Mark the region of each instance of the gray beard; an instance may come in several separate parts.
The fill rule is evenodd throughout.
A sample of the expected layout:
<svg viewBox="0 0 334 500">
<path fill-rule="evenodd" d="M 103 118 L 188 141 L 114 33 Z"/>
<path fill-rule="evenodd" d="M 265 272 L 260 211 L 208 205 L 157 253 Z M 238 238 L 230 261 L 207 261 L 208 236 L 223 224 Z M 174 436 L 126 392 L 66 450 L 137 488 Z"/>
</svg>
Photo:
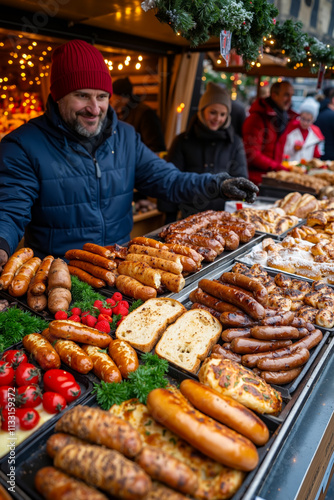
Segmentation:
<svg viewBox="0 0 334 500">
<path fill-rule="evenodd" d="M 101 132 L 105 120 L 99 119 L 99 122 L 97 128 L 95 132 L 90 132 L 83 126 L 77 121 L 75 121 L 72 127 L 75 132 L 84 137 L 88 138 L 96 136 Z"/>
</svg>

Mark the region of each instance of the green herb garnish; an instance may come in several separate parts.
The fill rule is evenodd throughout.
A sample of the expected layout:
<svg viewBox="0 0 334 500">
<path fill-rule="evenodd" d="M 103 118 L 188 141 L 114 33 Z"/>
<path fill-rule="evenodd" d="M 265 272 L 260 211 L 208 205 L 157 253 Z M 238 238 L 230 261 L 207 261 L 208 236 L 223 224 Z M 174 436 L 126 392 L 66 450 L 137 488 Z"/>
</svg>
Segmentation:
<svg viewBox="0 0 334 500">
<path fill-rule="evenodd" d="M 39 317 L 35 316 L 28 311 L 24 311 L 20 309 L 16 305 L 9 308 L 0 314 L 0 352 L 4 351 L 5 349 L 22 340 L 25 335 L 41 331 L 48 327 L 48 322 Z"/>
<path fill-rule="evenodd" d="M 71 289 L 72 299 L 71 309 L 75 307 L 79 307 L 83 311 L 90 310 L 92 307 L 95 300 L 100 300 L 105 301 L 107 298 L 98 293 L 89 285 L 79 280 L 78 276 L 71 276 L 71 281 L 72 285 Z"/>
<path fill-rule="evenodd" d="M 147 396 L 153 389 L 160 388 L 165 388 L 169 383 L 165 376 L 168 370 L 168 361 L 160 358 L 156 354 L 146 353 L 140 357 L 144 364 L 140 365 L 136 371 L 129 374 L 129 378 L 119 383 L 108 383 L 101 381 L 101 384 L 94 384 L 93 393 L 96 393 L 98 405 L 104 410 L 108 410 L 115 404 L 120 404 L 128 399 L 137 398 L 141 403 L 146 404 Z"/>
<path fill-rule="evenodd" d="M 132 303 L 129 308 L 129 313 L 136 309 L 137 308 L 144 303 L 141 299 L 138 299 L 138 300 Z"/>
</svg>

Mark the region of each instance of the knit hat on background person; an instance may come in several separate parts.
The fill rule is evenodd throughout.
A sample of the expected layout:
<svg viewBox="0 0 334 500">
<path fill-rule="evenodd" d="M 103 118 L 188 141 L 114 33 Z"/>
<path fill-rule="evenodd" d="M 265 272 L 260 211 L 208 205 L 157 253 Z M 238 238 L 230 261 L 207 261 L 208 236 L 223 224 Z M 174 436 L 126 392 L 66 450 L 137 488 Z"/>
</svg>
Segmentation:
<svg viewBox="0 0 334 500">
<path fill-rule="evenodd" d="M 73 91 L 81 89 L 93 89 L 105 91 L 112 95 L 112 80 L 107 66 L 104 61 L 103 55 L 92 45 L 82 40 L 72 40 L 54 49 L 52 56 L 52 61 L 50 81 L 51 81 L 50 91 L 53 99 L 57 101 L 66 95 Z"/>
<path fill-rule="evenodd" d="M 120 78 L 113 82 L 113 90 L 114 94 L 128 97 L 132 95 L 132 93 L 133 87 L 131 82 L 128 77 L 124 77 L 126 78 Z"/>
<path fill-rule="evenodd" d="M 228 93 L 221 85 L 211 82 L 207 84 L 206 90 L 199 100 L 198 109 L 200 112 L 206 107 L 212 104 L 221 104 L 227 107 L 229 113 L 231 113 L 231 99 Z"/>
<path fill-rule="evenodd" d="M 300 106 L 299 110 L 299 114 L 304 113 L 302 112 L 309 113 L 313 116 L 315 122 L 316 118 L 317 119 L 319 111 L 320 105 L 320 103 L 315 100 L 315 99 L 311 97 L 307 97 Z"/>
</svg>

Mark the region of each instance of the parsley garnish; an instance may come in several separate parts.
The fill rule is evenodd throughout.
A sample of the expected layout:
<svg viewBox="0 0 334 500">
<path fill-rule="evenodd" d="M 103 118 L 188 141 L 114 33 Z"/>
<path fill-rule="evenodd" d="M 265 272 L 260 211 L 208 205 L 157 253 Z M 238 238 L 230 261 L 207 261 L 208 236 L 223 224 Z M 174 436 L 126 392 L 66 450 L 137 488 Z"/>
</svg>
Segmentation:
<svg viewBox="0 0 334 500">
<path fill-rule="evenodd" d="M 24 311 L 20 309 L 16 305 L 9 308 L 5 311 L 1 312 L 0 317 L 0 352 L 4 351 L 5 349 L 22 340 L 25 335 L 41 331 L 48 327 L 48 322 L 39 317 L 35 316 L 28 311 Z"/>
</svg>

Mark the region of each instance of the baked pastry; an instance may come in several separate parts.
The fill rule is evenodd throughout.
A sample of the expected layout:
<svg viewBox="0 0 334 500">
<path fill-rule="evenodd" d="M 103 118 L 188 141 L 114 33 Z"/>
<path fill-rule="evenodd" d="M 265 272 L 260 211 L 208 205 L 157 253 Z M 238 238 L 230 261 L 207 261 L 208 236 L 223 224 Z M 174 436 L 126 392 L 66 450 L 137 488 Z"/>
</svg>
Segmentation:
<svg viewBox="0 0 334 500">
<path fill-rule="evenodd" d="M 309 215 L 308 214 L 316 210 L 318 210 L 319 205 L 318 201 L 313 195 L 306 193 L 298 200 L 298 201 L 294 208 L 292 212 L 289 213 L 289 215 L 294 215 L 297 217 L 301 218 L 305 218 Z"/>
<path fill-rule="evenodd" d="M 282 199 L 277 202 L 277 206 L 281 208 L 285 211 L 286 214 L 294 214 L 294 210 L 297 204 L 302 197 L 302 195 L 298 192 L 291 192 Z"/>
</svg>

